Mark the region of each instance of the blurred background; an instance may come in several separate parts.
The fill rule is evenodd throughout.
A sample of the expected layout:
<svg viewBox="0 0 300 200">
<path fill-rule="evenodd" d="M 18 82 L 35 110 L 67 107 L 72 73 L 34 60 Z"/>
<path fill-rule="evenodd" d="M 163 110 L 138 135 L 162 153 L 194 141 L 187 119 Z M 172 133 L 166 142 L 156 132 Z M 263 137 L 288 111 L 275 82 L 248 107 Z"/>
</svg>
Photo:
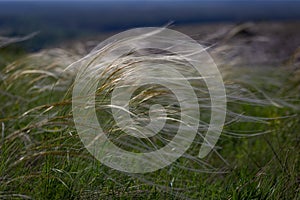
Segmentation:
<svg viewBox="0 0 300 200">
<path fill-rule="evenodd" d="M 164 26 L 168 24 L 176 26 L 190 25 L 197 26 L 207 24 L 234 23 L 272 21 L 295 21 L 300 19 L 300 1 L 270 0 L 256 0 L 252 1 L 244 0 L 190 0 L 186 1 L 182 0 L 177 0 L 173 1 L 169 0 L 140 1 L 136 0 L 114 0 L 110 1 L 100 0 L 77 1 L 67 0 L 35 0 L 25 1 L 27 0 L 6 1 L 0 0 L 0 36 L 18 36 L 38 32 L 38 35 L 26 45 L 30 50 L 35 51 L 45 47 L 54 46 L 59 42 L 80 37 L 95 36 L 106 33 L 113 32 L 119 32 L 133 27 L 156 26 Z M 299 30 L 299 23 L 292 28 Z"/>
</svg>

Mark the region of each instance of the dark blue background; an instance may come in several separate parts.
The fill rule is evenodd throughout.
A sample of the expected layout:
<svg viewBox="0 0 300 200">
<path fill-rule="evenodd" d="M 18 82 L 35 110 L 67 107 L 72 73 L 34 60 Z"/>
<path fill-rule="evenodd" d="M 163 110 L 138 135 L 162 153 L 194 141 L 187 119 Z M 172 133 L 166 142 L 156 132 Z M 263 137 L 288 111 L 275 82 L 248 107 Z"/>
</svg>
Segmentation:
<svg viewBox="0 0 300 200">
<path fill-rule="evenodd" d="M 280 20 L 296 20 L 300 19 L 300 1 L 248 1 L 244 0 L 236 1 L 214 1 L 203 0 L 199 1 L 143 1 L 115 1 L 111 2 L 107 1 L 41 1 L 22 1 L 6 2 L 0 1 L 0 32 L 5 29 L 5 33 L 11 36 L 27 34 L 36 31 L 40 31 L 39 35 L 35 40 L 36 44 L 34 48 L 40 48 L 54 42 L 60 41 L 69 38 L 75 38 L 79 36 L 94 34 L 101 32 L 129 29 L 133 27 L 148 26 L 163 26 L 170 22 L 174 24 L 208 23 L 215 22 L 232 22 L 255 21 Z"/>
</svg>

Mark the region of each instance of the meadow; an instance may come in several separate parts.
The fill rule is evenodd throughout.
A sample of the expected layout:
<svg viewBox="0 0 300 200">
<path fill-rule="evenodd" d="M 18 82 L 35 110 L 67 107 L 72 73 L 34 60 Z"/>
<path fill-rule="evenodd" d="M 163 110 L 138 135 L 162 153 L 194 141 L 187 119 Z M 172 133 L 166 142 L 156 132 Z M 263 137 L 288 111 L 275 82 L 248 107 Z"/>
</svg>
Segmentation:
<svg viewBox="0 0 300 200">
<path fill-rule="evenodd" d="M 244 199 L 284 199 L 295 200 L 300 199 L 300 86 L 300 73 L 299 50 L 290 55 L 288 60 L 276 63 L 244 65 L 230 62 L 220 62 L 226 55 L 216 59 L 226 87 L 228 111 L 226 121 L 222 134 L 214 150 L 205 159 L 197 159 L 196 153 L 201 143 L 201 137 L 196 137 L 195 142 L 182 158 L 167 167 L 154 172 L 143 174 L 132 174 L 120 172 L 103 165 L 86 150 L 78 135 L 73 121 L 72 104 L 72 96 L 73 82 L 76 76 L 77 70 L 64 70 L 89 52 L 83 47 L 87 44 L 79 42 L 67 47 L 43 49 L 37 52 L 29 53 L 22 48 L 22 43 L 14 43 L 0 46 L 0 98 L 1 102 L 0 115 L 0 199 L 229 199 L 233 200 Z M 146 106 L 152 101 L 163 101 L 171 114 L 176 112 L 176 106 L 168 107 L 172 100 L 159 88 L 140 89 L 135 95 L 137 103 L 144 102 L 141 114 L 147 115 Z M 99 108 L 100 118 L 110 135 L 119 134 L 109 115 L 109 111 L 104 111 Z M 105 88 L 98 87 L 98 100 L 103 102 L 116 80 L 112 78 L 105 81 Z M 205 95 L 198 98 L 204 109 L 201 122 L 208 123 L 206 114 L 210 104 Z M 215 44 L 208 50 L 214 55 L 221 54 L 222 47 L 226 47 L 226 40 Z M 235 36 L 239 37 L 243 29 L 236 28 L 227 35 L 227 40 Z M 129 143 L 119 145 L 129 149 Z M 195 85 L 202 89 L 204 85 Z M 138 143 L 143 147 L 143 143 Z"/>
</svg>

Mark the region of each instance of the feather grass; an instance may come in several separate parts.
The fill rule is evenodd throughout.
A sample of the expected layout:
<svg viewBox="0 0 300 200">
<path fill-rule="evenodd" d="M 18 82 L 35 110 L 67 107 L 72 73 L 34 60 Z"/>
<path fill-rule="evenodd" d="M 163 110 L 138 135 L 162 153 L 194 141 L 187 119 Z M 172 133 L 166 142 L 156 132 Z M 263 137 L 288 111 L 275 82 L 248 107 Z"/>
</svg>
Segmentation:
<svg viewBox="0 0 300 200">
<path fill-rule="evenodd" d="M 202 110 L 199 129 L 199 133 L 190 149 L 179 159 L 169 166 L 154 173 L 144 174 L 126 174 L 114 171 L 102 165 L 87 152 L 76 133 L 72 117 L 71 102 L 71 96 L 72 84 L 79 69 L 67 67 L 82 57 L 61 49 L 52 49 L 33 54 L 9 64 L 2 72 L 1 99 L 4 103 L 1 107 L 0 182 L 0 198 L 36 198 L 41 196 L 55 198 L 118 198 L 127 197 L 138 198 L 146 195 L 155 198 L 160 194 L 159 198 L 198 198 L 206 194 L 198 185 L 198 181 L 205 181 L 209 191 L 209 184 L 215 183 L 214 178 L 221 179 L 233 170 L 234 166 L 226 155 L 226 148 L 221 146 L 230 138 L 234 141 L 241 137 L 258 137 L 264 135 L 268 137 L 277 130 L 284 117 L 291 119 L 297 118 L 297 114 L 299 99 L 292 101 L 294 90 L 289 94 L 283 85 L 290 86 L 289 74 L 297 72 L 278 69 L 277 73 L 269 74 L 275 70 L 267 68 L 261 69 L 238 68 L 227 66 L 220 67 L 226 86 L 228 105 L 227 117 L 220 143 L 206 159 L 197 158 L 197 152 L 203 141 L 201 134 L 208 128 L 211 105 L 208 92 L 203 80 L 193 76 L 194 70 L 189 71 L 178 67 L 191 83 L 197 94 L 199 104 Z M 152 52 L 131 52 L 131 54 L 106 68 L 100 70 L 96 68 L 91 73 L 99 74 L 96 96 L 96 109 L 99 121 L 112 141 L 125 149 L 139 152 L 152 151 L 160 148 L 170 141 L 177 131 L 180 121 L 180 109 L 173 93 L 169 90 L 159 85 L 152 85 L 139 88 L 133 95 L 130 101 L 130 113 L 137 122 L 144 125 L 149 123 L 149 110 L 151 105 L 156 104 L 163 105 L 167 115 L 151 115 L 152 119 L 163 119 L 167 122 L 160 135 L 145 139 L 136 139 L 126 136 L 117 125 L 112 116 L 112 105 L 110 99 L 113 90 L 120 81 L 126 79 L 133 85 L 143 76 L 138 77 L 135 66 L 137 62 L 153 61 L 156 54 Z M 178 66 L 182 64 L 175 55 L 162 55 L 163 59 Z M 104 48 L 95 58 L 90 64 L 106 53 Z M 35 188 L 41 188 L 36 194 L 29 193 Z M 162 108 L 158 107 L 153 113 L 160 112 Z M 53 195 L 53 191 L 58 191 L 58 196 Z M 292 84 L 300 84 L 296 81 L 292 80 Z M 194 105 L 190 105 L 190 109 L 194 109 Z M 54 185 L 61 185 L 60 189 Z M 279 110 L 284 110 L 284 114 Z"/>
</svg>

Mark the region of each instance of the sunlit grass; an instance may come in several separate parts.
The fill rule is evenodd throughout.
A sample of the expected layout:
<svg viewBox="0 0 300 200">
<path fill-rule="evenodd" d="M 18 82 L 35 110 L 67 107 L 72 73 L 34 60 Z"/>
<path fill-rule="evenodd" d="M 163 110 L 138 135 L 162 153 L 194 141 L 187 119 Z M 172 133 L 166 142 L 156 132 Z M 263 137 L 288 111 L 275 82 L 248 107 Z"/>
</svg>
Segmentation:
<svg viewBox="0 0 300 200">
<path fill-rule="evenodd" d="M 201 141 L 200 136 L 184 156 L 171 165 L 154 173 L 131 175 L 113 170 L 103 165 L 89 154 L 82 144 L 74 126 L 71 108 L 71 94 L 73 81 L 77 71 L 63 70 L 82 56 L 60 49 L 53 49 L 30 55 L 23 53 L 14 57 L 13 52 L 6 53 L 6 60 L 1 61 L 1 74 L 0 97 L 1 101 L 0 116 L 1 137 L 0 144 L 0 198 L 5 199 L 140 199 L 180 199 L 184 198 L 201 199 L 300 199 L 299 130 L 299 68 L 283 66 L 282 68 L 242 68 L 227 66 L 220 67 L 226 86 L 228 98 L 228 107 L 227 120 L 221 138 L 213 152 L 203 160 L 196 159 Z M 160 95 L 166 95 L 166 91 L 156 88 L 150 88 L 136 92 L 134 99 L 140 103 L 148 99 L 161 101 Z M 111 77 L 105 85 L 105 90 L 98 88 L 98 99 L 104 99 L 102 94 L 109 94 L 109 88 L 114 85 L 115 77 Z M 118 132 L 112 121 L 103 121 L 111 135 Z M 202 98 L 202 103 L 209 107 L 209 103 Z M 145 107 L 140 112 L 146 115 Z M 176 107 L 168 111 L 176 112 Z M 204 112 L 204 123 L 207 117 Z M 170 96 L 164 96 L 165 101 Z"/>
</svg>

